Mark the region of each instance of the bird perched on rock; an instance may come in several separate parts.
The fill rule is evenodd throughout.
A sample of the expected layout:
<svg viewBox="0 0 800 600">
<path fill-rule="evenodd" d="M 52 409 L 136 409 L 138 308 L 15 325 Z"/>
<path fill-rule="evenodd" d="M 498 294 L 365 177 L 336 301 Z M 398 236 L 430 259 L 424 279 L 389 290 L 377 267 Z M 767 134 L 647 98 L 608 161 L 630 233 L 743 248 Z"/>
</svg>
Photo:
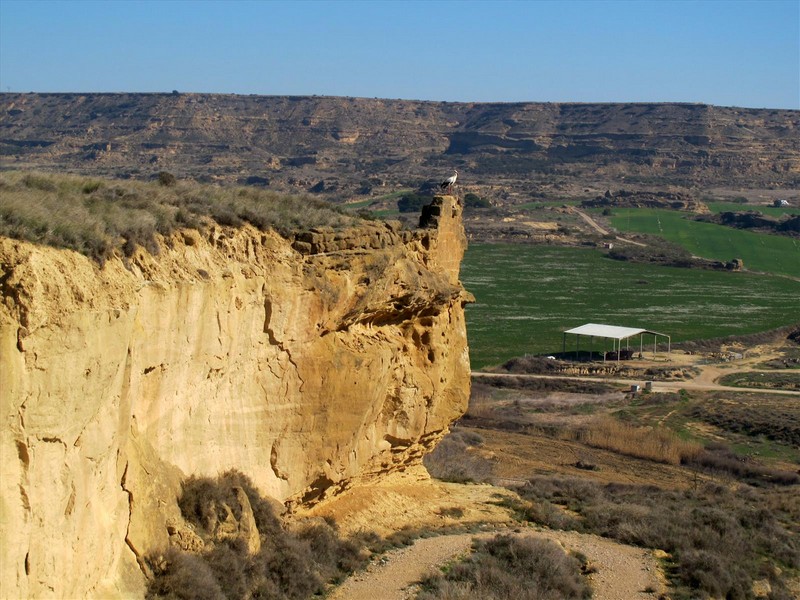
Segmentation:
<svg viewBox="0 0 800 600">
<path fill-rule="evenodd" d="M 442 190 L 447 190 L 448 192 L 452 191 L 452 187 L 456 182 L 458 175 L 457 170 L 454 170 L 454 174 L 441 183 L 440 186 Z"/>
</svg>

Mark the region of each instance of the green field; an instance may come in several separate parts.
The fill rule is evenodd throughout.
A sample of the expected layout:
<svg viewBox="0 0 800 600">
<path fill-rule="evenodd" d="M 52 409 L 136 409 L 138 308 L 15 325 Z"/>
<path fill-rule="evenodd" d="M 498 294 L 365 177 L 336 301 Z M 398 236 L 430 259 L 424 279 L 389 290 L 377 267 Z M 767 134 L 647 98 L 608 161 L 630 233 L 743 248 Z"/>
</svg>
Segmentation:
<svg viewBox="0 0 800 600">
<path fill-rule="evenodd" d="M 735 203 L 731 202 L 710 202 L 706 204 L 711 212 L 717 214 L 724 212 L 733 212 L 756 211 L 772 217 L 779 218 L 783 215 L 796 215 L 800 214 L 800 207 L 778 207 Z"/>
<path fill-rule="evenodd" d="M 467 322 L 472 368 L 477 369 L 528 353 L 545 354 L 562 351 L 562 330 L 590 322 L 646 328 L 670 335 L 674 341 L 759 332 L 800 321 L 800 283 L 786 278 L 761 275 L 673 268 L 615 261 L 592 249 L 492 244 L 472 244 L 467 252 L 462 265 L 461 278 L 466 288 L 475 295 L 477 303 L 467 306 Z M 595 341 L 595 350 L 603 349 L 600 341 Z"/>
<path fill-rule="evenodd" d="M 634 209 L 616 209 L 611 220 L 611 225 L 621 232 L 636 232 L 657 235 L 682 246 L 693 254 L 701 257 L 725 262 L 740 257 L 748 270 L 785 275 L 800 278 L 800 240 L 785 236 L 758 233 L 707 223 L 692 221 L 690 215 L 675 211 L 656 209 Z"/>
</svg>

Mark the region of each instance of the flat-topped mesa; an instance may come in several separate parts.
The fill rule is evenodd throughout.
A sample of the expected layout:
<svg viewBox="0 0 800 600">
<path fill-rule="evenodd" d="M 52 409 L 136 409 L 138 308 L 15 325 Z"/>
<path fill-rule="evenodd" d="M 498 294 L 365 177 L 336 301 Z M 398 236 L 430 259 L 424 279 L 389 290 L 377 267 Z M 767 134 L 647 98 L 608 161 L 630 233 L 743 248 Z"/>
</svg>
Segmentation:
<svg viewBox="0 0 800 600">
<path fill-rule="evenodd" d="M 271 231 L 215 227 L 204 233 L 183 230 L 164 240 L 158 257 L 138 249 L 126 264 L 113 258 L 102 269 L 82 255 L 0 237 L 0 384 L 3 419 L 0 566 L 4 594 L 13 597 L 118 597 L 144 594 L 141 557 L 186 540 L 177 501 L 184 477 L 211 476 L 235 468 L 249 476 L 261 491 L 291 506 L 313 503 L 343 488 L 418 464 L 465 409 L 469 393 L 469 364 L 463 306 L 468 297 L 458 280 L 458 266 L 466 245 L 457 199 L 446 196 L 433 200 L 439 221 L 409 232 L 393 224 L 367 223 L 344 234 L 319 230 L 288 240 Z"/>
</svg>

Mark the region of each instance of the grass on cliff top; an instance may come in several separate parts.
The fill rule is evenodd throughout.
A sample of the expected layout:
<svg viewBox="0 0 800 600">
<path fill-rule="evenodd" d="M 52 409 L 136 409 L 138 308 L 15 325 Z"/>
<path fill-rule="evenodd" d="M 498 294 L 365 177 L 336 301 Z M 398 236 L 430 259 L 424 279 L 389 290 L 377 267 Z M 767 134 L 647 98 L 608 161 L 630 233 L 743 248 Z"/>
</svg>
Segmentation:
<svg viewBox="0 0 800 600">
<path fill-rule="evenodd" d="M 237 226 L 249 223 L 262 230 L 272 229 L 287 237 L 294 232 L 322 226 L 342 228 L 358 220 L 326 202 L 307 197 L 288 196 L 249 187 L 223 187 L 179 181 L 166 172 L 153 182 L 104 179 L 69 175 L 9 171 L 0 173 L 0 235 L 55 247 L 73 249 L 102 263 L 117 253 L 131 254 L 138 244 L 152 253 L 158 253 L 157 234 L 166 235 L 179 228 L 201 228 L 214 222 L 220 225 Z"/>
</svg>

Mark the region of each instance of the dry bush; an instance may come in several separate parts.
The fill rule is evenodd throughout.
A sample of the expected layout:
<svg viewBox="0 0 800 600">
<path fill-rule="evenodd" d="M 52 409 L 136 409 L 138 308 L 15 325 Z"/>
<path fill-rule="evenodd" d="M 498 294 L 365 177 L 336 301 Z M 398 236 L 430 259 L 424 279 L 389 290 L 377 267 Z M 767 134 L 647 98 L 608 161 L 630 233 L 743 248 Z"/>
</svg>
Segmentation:
<svg viewBox="0 0 800 600">
<path fill-rule="evenodd" d="M 554 391 L 589 394 L 603 394 L 616 391 L 615 387 L 611 384 L 583 381 L 566 378 L 562 379 L 548 378 L 535 378 L 500 376 L 482 376 L 479 381 L 490 387 L 501 389 L 516 389 L 541 392 Z"/>
<path fill-rule="evenodd" d="M 563 523 L 572 529 L 599 534 L 629 544 L 667 551 L 671 556 L 668 573 L 673 589 L 671 595 L 674 599 L 703 598 L 751 598 L 753 580 L 767 578 L 774 589 L 773 598 L 783 598 L 786 591 L 785 577 L 800 568 L 800 496 L 794 488 L 764 490 L 742 486 L 735 490 L 711 484 L 686 491 L 665 490 L 652 486 L 602 484 L 568 478 L 538 476 L 516 490 L 530 505 L 548 503 L 567 508 L 576 516 Z M 523 506 L 517 513 L 534 521 L 543 513 Z"/>
<path fill-rule="evenodd" d="M 690 460 L 702 451 L 702 445 L 682 440 L 670 429 L 654 427 L 638 427 L 620 421 L 611 417 L 600 417 L 593 420 L 584 428 L 575 433 L 578 441 L 594 447 L 606 449 L 626 455 L 669 464 L 677 465 Z"/>
<path fill-rule="evenodd" d="M 724 430 L 754 436 L 760 436 L 796 447 L 800 447 L 800 408 L 795 401 L 782 397 L 765 395 L 757 398 L 752 397 L 728 396 L 724 402 L 710 401 L 699 403 L 693 406 L 689 415 L 702 420 Z"/>
<path fill-rule="evenodd" d="M 159 562 L 159 567 L 153 568 L 156 576 L 150 583 L 147 593 L 147 598 L 166 598 L 182 600 L 226 600 L 227 596 L 223 592 L 207 561 L 198 556 L 170 549 Z"/>
<path fill-rule="evenodd" d="M 483 438 L 476 433 L 454 428 L 451 433 L 440 442 L 434 450 L 423 458 L 423 464 L 432 476 L 441 480 L 459 483 L 488 481 L 492 473 L 492 464 L 474 449 L 483 443 Z"/>
<path fill-rule="evenodd" d="M 335 583 L 351 572 L 365 565 L 373 549 L 383 542 L 377 535 L 364 535 L 350 539 L 340 538 L 334 524 L 324 521 L 301 523 L 292 531 L 284 528 L 267 500 L 260 496 L 250 480 L 239 471 L 230 471 L 214 479 L 192 477 L 186 481 L 179 504 L 185 519 L 195 525 L 195 529 L 206 542 L 206 549 L 200 556 L 172 550 L 164 556 L 147 557 L 155 576 L 148 588 L 148 598 L 192 598 L 227 599 L 250 598 L 303 599 L 322 593 L 327 583 Z M 241 516 L 241 509 L 233 490 L 240 487 L 248 497 L 260 535 L 261 549 L 256 555 L 249 554 L 245 540 L 239 538 L 214 540 L 212 528 L 217 521 L 226 518 L 228 508 L 238 520 Z"/>
<path fill-rule="evenodd" d="M 270 503 L 259 494 L 249 477 L 233 468 L 215 479 L 191 476 L 183 483 L 181 496 L 178 501 L 182 514 L 187 521 L 201 528 L 201 532 L 218 519 L 224 519 L 226 515 L 222 505 L 230 506 L 236 520 L 240 518 L 240 507 L 233 488 L 239 487 L 244 491 L 248 498 L 257 528 L 262 535 L 273 535 L 281 532 L 281 524 Z"/>
<path fill-rule="evenodd" d="M 749 457 L 745 457 L 738 455 L 726 445 L 719 443 L 710 443 L 701 452 L 688 458 L 685 462 L 689 465 L 719 475 L 728 475 L 752 485 L 762 485 L 769 484 L 790 486 L 800 484 L 800 473 L 773 468 L 762 464 Z"/>
<path fill-rule="evenodd" d="M 513 598 L 519 600 L 577 600 L 591 597 L 591 589 L 581 573 L 582 567 L 580 560 L 567 554 L 553 542 L 536 538 L 501 535 L 485 541 L 477 540 L 473 541 L 473 553 L 466 559 L 451 566 L 446 573 L 433 575 L 422 581 L 423 591 L 417 596 L 417 600 L 474 599 L 496 600 Z"/>
<path fill-rule="evenodd" d="M 321 577 L 327 581 L 337 583 L 346 575 L 358 569 L 364 565 L 365 555 L 366 550 L 362 540 L 355 539 L 345 540 L 341 539 L 334 524 L 326 521 L 321 521 L 301 527 L 297 534 L 299 539 L 307 543 L 318 565 Z"/>
</svg>

